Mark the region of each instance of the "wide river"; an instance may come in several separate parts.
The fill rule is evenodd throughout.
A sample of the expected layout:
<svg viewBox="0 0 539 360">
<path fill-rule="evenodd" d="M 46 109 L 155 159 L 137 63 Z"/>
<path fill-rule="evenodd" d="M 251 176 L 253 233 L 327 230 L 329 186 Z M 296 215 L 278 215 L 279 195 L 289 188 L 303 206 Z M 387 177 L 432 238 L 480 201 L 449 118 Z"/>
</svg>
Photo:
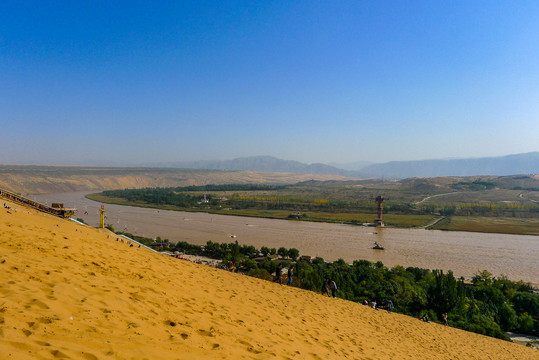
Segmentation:
<svg viewBox="0 0 539 360">
<path fill-rule="evenodd" d="M 119 231 L 127 231 L 140 236 L 168 238 L 171 242 L 183 241 L 203 245 L 209 240 L 216 242 L 231 242 L 236 240 L 241 244 L 253 245 L 258 248 L 264 246 L 277 248 L 282 247 L 298 249 L 302 255 L 319 256 L 330 262 L 341 258 L 348 262 L 359 259 L 382 262 L 389 267 L 397 265 L 434 269 L 451 270 L 458 276 L 470 277 L 481 270 L 487 270 L 497 276 L 503 274 L 514 280 L 521 280 L 539 285 L 539 236 L 495 234 L 463 232 L 450 232 L 416 229 L 377 228 L 347 225 L 241 217 L 210 214 L 161 210 L 106 204 L 107 223 Z M 77 217 L 83 218 L 89 225 L 98 226 L 98 209 L 101 204 L 85 198 L 85 192 L 29 196 L 42 203 L 63 202 L 65 206 L 78 208 Z M 374 241 L 382 244 L 386 250 L 373 250 Z"/>
</svg>

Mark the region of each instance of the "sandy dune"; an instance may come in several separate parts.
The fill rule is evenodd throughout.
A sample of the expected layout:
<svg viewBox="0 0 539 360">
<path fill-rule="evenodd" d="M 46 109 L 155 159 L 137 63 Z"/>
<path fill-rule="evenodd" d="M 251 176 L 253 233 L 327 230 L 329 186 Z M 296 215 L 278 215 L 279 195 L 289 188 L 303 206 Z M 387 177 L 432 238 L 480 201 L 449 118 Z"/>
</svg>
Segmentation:
<svg viewBox="0 0 539 360">
<path fill-rule="evenodd" d="M 323 297 L 317 294 L 163 256 L 138 247 L 132 247 L 94 229 L 78 225 L 8 203 L 17 208 L 16 212 L 0 208 L 0 359 L 271 359 L 538 359 L 539 352 L 530 348 L 434 324 L 427 324 L 410 317 L 378 311 L 351 302 Z"/>
<path fill-rule="evenodd" d="M 295 183 L 310 180 L 344 180 L 349 178 L 337 175 L 327 175 L 305 174 L 256 172 L 250 171 L 229 171 L 162 168 L 126 167 L 61 166 L 11 165 L 0 165 L 0 187 L 15 192 L 27 194 L 42 194 L 81 191 L 100 191 L 108 189 L 142 188 L 151 187 L 172 187 L 194 185 L 219 184 L 243 184 L 248 183 L 269 184 Z"/>
</svg>

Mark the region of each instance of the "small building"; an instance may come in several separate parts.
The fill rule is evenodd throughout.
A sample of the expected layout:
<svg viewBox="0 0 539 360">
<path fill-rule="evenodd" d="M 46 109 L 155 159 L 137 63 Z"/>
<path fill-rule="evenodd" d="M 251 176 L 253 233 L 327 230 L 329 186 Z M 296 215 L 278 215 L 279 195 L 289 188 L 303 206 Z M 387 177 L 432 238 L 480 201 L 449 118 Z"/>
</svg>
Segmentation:
<svg viewBox="0 0 539 360">
<path fill-rule="evenodd" d="M 259 256 L 255 258 L 253 258 L 254 261 L 258 263 L 261 263 L 267 260 L 274 261 L 279 261 L 283 260 L 281 256 L 277 254 L 273 255 L 268 255 L 267 257 L 261 256 Z"/>
</svg>

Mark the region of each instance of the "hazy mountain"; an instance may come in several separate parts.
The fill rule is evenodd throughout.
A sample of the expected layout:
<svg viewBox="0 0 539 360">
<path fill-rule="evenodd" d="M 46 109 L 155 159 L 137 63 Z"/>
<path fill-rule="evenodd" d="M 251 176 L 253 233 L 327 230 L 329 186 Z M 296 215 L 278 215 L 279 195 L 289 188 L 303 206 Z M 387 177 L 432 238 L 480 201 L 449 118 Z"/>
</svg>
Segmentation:
<svg viewBox="0 0 539 360">
<path fill-rule="evenodd" d="M 464 176 L 487 175 L 497 175 L 499 176 L 521 174 L 534 174 L 539 173 L 539 152 L 526 153 L 496 157 L 461 159 L 439 160 L 403 161 L 396 161 L 380 164 L 369 165 L 361 170 L 361 174 L 365 177 L 384 178 L 434 177 L 443 176 Z"/>
<path fill-rule="evenodd" d="M 246 157 L 229 160 L 189 161 L 187 162 L 173 162 L 159 165 L 164 166 L 180 168 L 203 169 L 226 170 L 252 171 L 265 172 L 283 172 L 299 174 L 339 175 L 346 176 L 357 176 L 357 173 L 341 169 L 321 163 L 307 164 L 291 160 L 284 160 L 269 156 L 256 156 L 252 157 Z"/>
<path fill-rule="evenodd" d="M 174 162 L 155 164 L 143 164 L 147 166 L 153 166 L 179 168 L 268 172 L 281 172 L 299 174 L 337 175 L 353 177 L 370 178 L 391 178 L 398 179 L 414 177 L 463 176 L 488 175 L 496 175 L 500 176 L 509 175 L 539 173 L 539 152 L 528 153 L 496 157 L 460 159 L 448 159 L 405 161 L 396 161 L 380 164 L 369 164 L 365 162 L 342 164 L 338 167 L 319 163 L 307 164 L 291 160 L 284 160 L 269 156 L 260 156 L 246 157 L 229 160 L 221 160 Z M 362 163 L 367 166 L 361 167 Z"/>
<path fill-rule="evenodd" d="M 352 171 L 359 171 L 367 166 L 374 164 L 374 162 L 368 161 L 359 161 L 355 162 L 345 163 L 332 162 L 327 165 L 329 165 L 337 168 Z"/>
</svg>

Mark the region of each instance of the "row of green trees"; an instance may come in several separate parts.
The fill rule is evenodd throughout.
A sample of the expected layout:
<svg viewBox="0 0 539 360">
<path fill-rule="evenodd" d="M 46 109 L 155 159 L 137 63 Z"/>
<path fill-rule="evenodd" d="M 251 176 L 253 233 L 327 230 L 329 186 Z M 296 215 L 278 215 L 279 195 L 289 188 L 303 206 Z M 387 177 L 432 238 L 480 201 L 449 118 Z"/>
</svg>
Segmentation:
<svg viewBox="0 0 539 360">
<path fill-rule="evenodd" d="M 496 186 L 496 184 L 492 182 L 477 180 L 476 180 L 472 182 L 461 182 L 455 183 L 450 185 L 451 188 L 459 190 L 464 190 L 477 191 L 494 189 Z"/>
</svg>

